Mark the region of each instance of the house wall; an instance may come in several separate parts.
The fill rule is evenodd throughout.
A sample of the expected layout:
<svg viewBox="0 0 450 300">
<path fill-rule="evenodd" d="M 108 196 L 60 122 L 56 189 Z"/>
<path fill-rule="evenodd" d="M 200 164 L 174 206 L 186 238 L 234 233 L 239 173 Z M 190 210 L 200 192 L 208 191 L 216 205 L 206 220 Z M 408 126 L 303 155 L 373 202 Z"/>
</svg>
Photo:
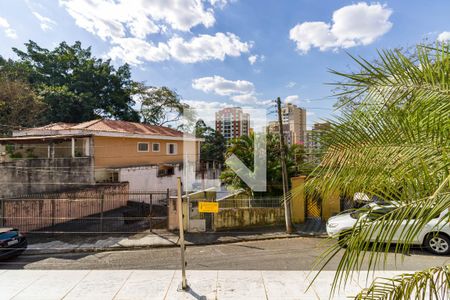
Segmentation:
<svg viewBox="0 0 450 300">
<path fill-rule="evenodd" d="M 128 182 L 129 184 L 130 191 L 163 191 L 167 189 L 176 189 L 177 177 L 182 176 L 182 170 L 179 165 L 174 166 L 174 175 L 158 177 L 158 166 L 133 167 L 127 168 L 122 168 L 118 170 L 118 176 L 119 182 Z"/>
<path fill-rule="evenodd" d="M 95 168 L 102 168 L 121 167 L 134 166 L 156 164 L 166 163 L 181 162 L 183 161 L 183 141 L 176 141 L 153 139 L 124 138 L 120 137 L 102 137 L 96 136 L 94 139 L 94 146 Z M 177 144 L 177 155 L 172 155 L 167 153 L 167 144 L 172 143 Z M 138 152 L 138 142 L 149 143 L 149 152 Z M 160 143 L 160 152 L 152 152 L 152 143 Z"/>
<path fill-rule="evenodd" d="M 0 198 L 4 198 L 34 193 L 51 192 L 93 184 L 94 182 L 93 162 L 92 158 L 85 157 L 83 158 L 66 158 L 44 159 L 26 159 L 9 162 L 4 162 L 0 164 Z"/>
<path fill-rule="evenodd" d="M 199 158 L 199 142 L 186 142 L 174 140 L 129 138 L 117 137 L 103 137 L 95 136 L 93 139 L 94 148 L 95 170 L 95 178 L 97 182 L 105 182 L 110 181 L 111 173 L 111 169 L 156 165 L 167 163 L 183 163 L 184 146 L 183 143 L 187 143 L 189 149 L 195 149 L 190 151 L 194 151 L 197 159 Z M 138 143 L 149 143 L 149 152 L 138 152 Z M 167 148 L 170 143 L 176 144 L 177 150 L 176 155 L 168 154 Z M 153 152 L 152 143 L 160 143 L 160 152 Z"/>
</svg>

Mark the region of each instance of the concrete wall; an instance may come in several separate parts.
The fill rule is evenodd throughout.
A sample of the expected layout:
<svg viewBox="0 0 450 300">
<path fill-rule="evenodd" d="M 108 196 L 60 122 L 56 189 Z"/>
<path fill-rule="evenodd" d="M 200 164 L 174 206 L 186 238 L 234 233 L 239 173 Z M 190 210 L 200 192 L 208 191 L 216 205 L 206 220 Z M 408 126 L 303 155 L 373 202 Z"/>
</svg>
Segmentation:
<svg viewBox="0 0 450 300">
<path fill-rule="evenodd" d="M 26 159 L 9 162 L 0 163 L 0 198 L 5 198 L 35 193 L 52 192 L 76 188 L 82 186 L 94 184 L 93 159 L 88 157 L 83 158 L 66 158 L 44 159 Z"/>
<path fill-rule="evenodd" d="M 164 191 L 168 189 L 176 189 L 177 177 L 182 176 L 182 171 L 178 165 L 174 167 L 174 175 L 158 177 L 158 166 L 133 167 L 127 168 L 122 168 L 118 169 L 119 177 L 119 182 L 128 182 L 130 187 L 130 191 Z"/>
<path fill-rule="evenodd" d="M 239 228 L 255 226 L 263 226 L 279 224 L 284 224 L 284 208 L 239 208 L 237 209 L 221 209 L 218 214 L 214 214 L 214 229 L 217 230 L 236 229 Z"/>
</svg>

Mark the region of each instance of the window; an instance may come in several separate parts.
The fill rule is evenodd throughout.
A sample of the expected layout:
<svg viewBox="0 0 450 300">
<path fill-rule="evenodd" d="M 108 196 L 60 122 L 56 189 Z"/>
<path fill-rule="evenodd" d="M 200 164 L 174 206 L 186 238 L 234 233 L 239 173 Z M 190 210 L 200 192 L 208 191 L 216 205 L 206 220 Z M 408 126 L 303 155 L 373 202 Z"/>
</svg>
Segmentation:
<svg viewBox="0 0 450 300">
<path fill-rule="evenodd" d="M 167 146 L 167 154 L 174 155 L 178 154 L 177 153 L 177 145 L 173 143 L 168 143 Z"/>
<path fill-rule="evenodd" d="M 138 143 L 138 152 L 149 152 L 149 144 L 147 143 Z"/>
<path fill-rule="evenodd" d="M 171 176 L 175 174 L 174 169 L 174 167 L 170 166 L 163 166 L 165 167 L 160 167 L 158 171 L 158 177 Z"/>
<path fill-rule="evenodd" d="M 153 143 L 152 146 L 152 151 L 155 152 L 159 152 L 160 150 L 160 143 Z"/>
</svg>

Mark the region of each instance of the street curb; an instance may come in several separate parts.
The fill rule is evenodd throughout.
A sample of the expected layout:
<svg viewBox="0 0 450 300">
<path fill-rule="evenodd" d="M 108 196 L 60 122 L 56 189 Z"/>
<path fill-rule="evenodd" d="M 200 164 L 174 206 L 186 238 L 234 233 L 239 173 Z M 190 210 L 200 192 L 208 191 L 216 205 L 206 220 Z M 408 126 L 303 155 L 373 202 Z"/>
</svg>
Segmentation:
<svg viewBox="0 0 450 300">
<path fill-rule="evenodd" d="M 97 253 L 101 252 L 124 251 L 143 250 L 147 249 L 170 248 L 179 247 L 179 243 L 172 243 L 170 244 L 159 244 L 136 246 L 122 246 L 94 248 L 82 248 L 62 249 L 58 250 L 54 249 L 45 249 L 41 250 L 37 249 L 28 249 L 24 251 L 22 255 L 32 256 L 39 255 L 65 254 L 76 253 Z M 227 244 L 246 242 L 270 240 L 298 238 L 304 237 L 309 238 L 320 238 L 324 239 L 328 236 L 325 234 L 308 233 L 304 232 L 302 233 L 288 234 L 257 237 L 242 237 L 232 238 L 228 240 L 219 240 L 208 242 L 186 243 L 186 247 L 191 247 L 212 245 Z"/>
</svg>

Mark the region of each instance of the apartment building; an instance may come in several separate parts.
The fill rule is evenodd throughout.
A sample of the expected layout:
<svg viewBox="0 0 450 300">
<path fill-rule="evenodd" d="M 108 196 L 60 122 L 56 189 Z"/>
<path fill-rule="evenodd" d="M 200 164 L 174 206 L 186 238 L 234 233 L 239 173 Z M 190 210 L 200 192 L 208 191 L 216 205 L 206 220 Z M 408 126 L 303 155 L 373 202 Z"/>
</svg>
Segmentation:
<svg viewBox="0 0 450 300">
<path fill-rule="evenodd" d="M 299 144 L 304 144 L 306 136 L 306 110 L 295 105 L 290 103 L 288 103 L 282 107 L 283 129 L 285 140 L 288 145 Z M 279 133 L 279 126 L 278 121 L 273 121 L 268 123 L 268 131 L 272 133 Z"/>
<path fill-rule="evenodd" d="M 331 126 L 329 122 L 323 122 L 321 123 L 315 123 L 311 130 L 307 130 L 306 134 L 305 149 L 307 154 L 307 158 L 309 162 L 318 163 L 322 154 L 323 150 L 323 145 L 321 139 L 324 134 Z"/>
<path fill-rule="evenodd" d="M 242 108 L 238 107 L 231 107 L 229 108 L 225 108 L 215 113 L 215 124 L 216 130 L 222 134 L 226 140 L 237 138 L 244 135 L 249 135 L 250 131 L 250 117 L 248 113 L 243 112 Z"/>
</svg>

